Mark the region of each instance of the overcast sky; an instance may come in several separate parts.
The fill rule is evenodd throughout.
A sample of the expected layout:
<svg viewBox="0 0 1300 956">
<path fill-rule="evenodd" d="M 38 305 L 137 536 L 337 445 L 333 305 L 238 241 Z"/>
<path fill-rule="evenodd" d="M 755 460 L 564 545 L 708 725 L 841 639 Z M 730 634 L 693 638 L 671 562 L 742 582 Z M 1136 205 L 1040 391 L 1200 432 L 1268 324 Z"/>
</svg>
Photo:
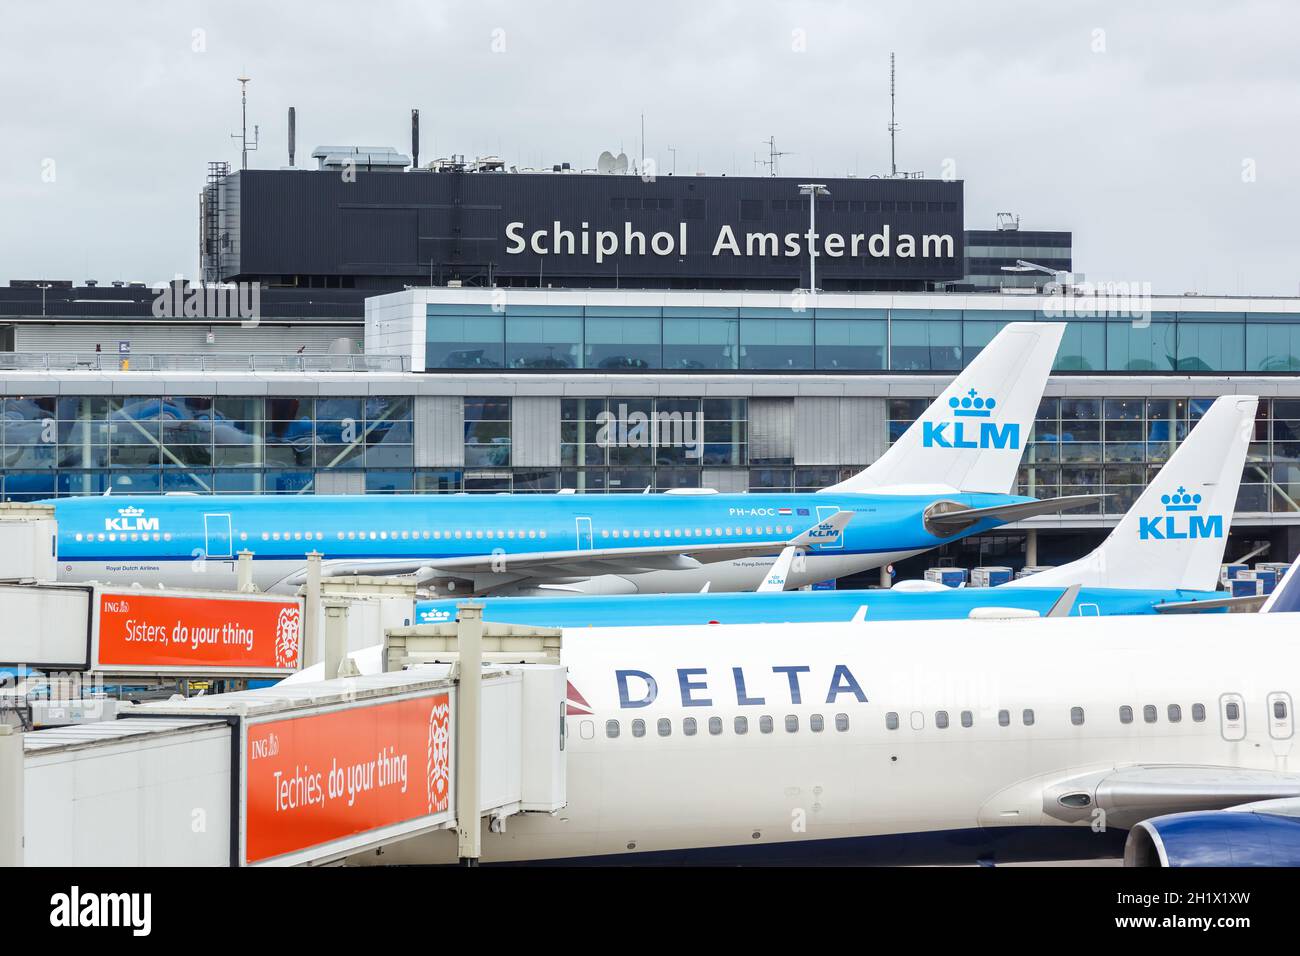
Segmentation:
<svg viewBox="0 0 1300 956">
<path fill-rule="evenodd" d="M 261 143 L 249 165 L 274 168 L 286 164 L 286 108 L 297 106 L 299 165 L 321 144 L 409 146 L 409 109 L 422 109 L 422 161 L 450 153 L 502 155 L 509 164 L 591 166 L 603 148 L 639 153 L 640 115 L 645 114 L 646 154 L 678 172 L 753 174 L 766 137 L 775 134 L 783 175 L 868 175 L 888 170 L 888 57 L 898 53 L 899 166 L 938 177 L 947 167 L 965 182 L 967 228 L 991 228 L 998 210 L 1019 213 L 1023 227 L 1073 230 L 1075 268 L 1095 280 L 1151 281 L 1156 291 L 1296 295 L 1300 286 L 1300 57 L 1300 4 L 1283 0 L 1132 2 L 765 2 L 758 0 L 427 2 L 53 2 L 5 5 L 0 45 L 0 281 L 17 278 L 162 280 L 197 273 L 198 198 L 209 159 L 238 163 L 239 73 L 250 75 L 249 123 L 261 126 Z"/>
</svg>

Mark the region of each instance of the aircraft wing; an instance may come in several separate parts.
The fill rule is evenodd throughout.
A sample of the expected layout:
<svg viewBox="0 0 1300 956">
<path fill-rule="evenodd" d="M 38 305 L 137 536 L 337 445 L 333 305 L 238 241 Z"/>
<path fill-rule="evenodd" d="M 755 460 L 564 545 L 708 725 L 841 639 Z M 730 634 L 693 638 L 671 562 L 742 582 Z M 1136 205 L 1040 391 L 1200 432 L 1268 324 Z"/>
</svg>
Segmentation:
<svg viewBox="0 0 1300 956">
<path fill-rule="evenodd" d="M 1159 613 L 1196 613 L 1222 609 L 1245 611 L 1256 611 L 1268 600 L 1268 595 L 1229 596 L 1188 601 L 1164 602 L 1154 605 L 1154 610 Z"/>
<path fill-rule="evenodd" d="M 561 578 L 630 573 L 649 570 L 680 570 L 697 568 L 704 564 L 779 553 L 788 547 L 803 548 L 836 540 L 855 513 L 848 511 L 839 511 L 790 539 L 709 543 L 684 541 L 674 544 L 646 545 L 612 548 L 555 550 L 546 552 L 480 554 L 459 557 L 327 560 L 322 562 L 322 576 L 372 575 L 377 576 L 413 576 L 420 582 L 443 576 L 486 574 L 514 574 L 521 577 Z M 294 585 L 304 583 L 306 571 L 300 571 L 286 578 L 284 583 Z"/>
<path fill-rule="evenodd" d="M 938 502 L 927 509 L 923 519 L 927 529 L 936 535 L 945 536 L 957 533 L 984 519 L 995 518 L 1007 523 L 1028 518 L 1086 506 L 1101 501 L 1104 495 L 1074 495 L 1036 501 L 991 506 L 982 508 L 970 508 L 956 502 L 946 501 Z"/>
</svg>

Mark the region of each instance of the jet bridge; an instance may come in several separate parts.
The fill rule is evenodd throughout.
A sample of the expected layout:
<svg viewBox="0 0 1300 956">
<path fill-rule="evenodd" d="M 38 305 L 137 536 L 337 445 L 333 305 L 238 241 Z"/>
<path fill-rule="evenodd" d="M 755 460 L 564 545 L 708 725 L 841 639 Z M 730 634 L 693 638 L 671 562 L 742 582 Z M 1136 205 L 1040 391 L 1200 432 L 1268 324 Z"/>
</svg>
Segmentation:
<svg viewBox="0 0 1300 956">
<path fill-rule="evenodd" d="M 494 829 L 519 812 L 555 812 L 566 806 L 565 672 L 558 659 L 559 630 L 514 628 L 512 657 L 527 663 L 494 663 L 483 661 L 483 626 L 475 606 L 468 606 L 438 655 L 443 664 L 375 675 L 283 683 L 256 690 L 122 706 L 116 720 L 18 734 L 0 726 L 0 865 L 78 866 L 115 865 L 273 866 L 322 864 L 438 829 L 455 828 L 462 837 L 462 862 L 476 863 L 481 818 L 488 816 Z"/>
</svg>

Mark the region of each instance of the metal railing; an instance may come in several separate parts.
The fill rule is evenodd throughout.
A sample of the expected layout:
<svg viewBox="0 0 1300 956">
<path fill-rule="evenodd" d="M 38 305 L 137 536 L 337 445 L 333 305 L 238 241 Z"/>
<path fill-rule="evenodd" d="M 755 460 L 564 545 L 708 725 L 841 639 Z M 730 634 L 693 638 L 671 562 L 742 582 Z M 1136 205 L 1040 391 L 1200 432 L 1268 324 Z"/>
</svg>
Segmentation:
<svg viewBox="0 0 1300 956">
<path fill-rule="evenodd" d="M 403 372 L 410 370 L 410 358 L 403 355 L 260 353 L 135 353 L 130 355 L 68 351 L 45 351 L 41 352 L 0 352 L 0 370 L 183 371 L 340 372 Z"/>
</svg>

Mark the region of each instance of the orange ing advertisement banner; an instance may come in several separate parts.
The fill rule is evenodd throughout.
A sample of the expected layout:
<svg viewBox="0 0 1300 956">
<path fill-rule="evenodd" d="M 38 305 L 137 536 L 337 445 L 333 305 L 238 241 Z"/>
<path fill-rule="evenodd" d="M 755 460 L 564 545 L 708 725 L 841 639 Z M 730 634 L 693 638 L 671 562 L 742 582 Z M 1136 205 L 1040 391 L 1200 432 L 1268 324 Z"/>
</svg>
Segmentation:
<svg viewBox="0 0 1300 956">
<path fill-rule="evenodd" d="M 249 724 L 244 765 L 245 795 L 245 863 L 252 863 L 448 811 L 450 803 L 450 706 L 447 692 L 393 702 L 359 706 L 313 715 Z"/>
<path fill-rule="evenodd" d="M 98 663 L 101 668 L 123 667 L 132 669 L 183 668 L 193 673 L 211 670 L 293 670 L 298 668 L 302 633 L 302 612 L 298 601 L 131 593 L 100 593 L 98 613 Z"/>
</svg>

